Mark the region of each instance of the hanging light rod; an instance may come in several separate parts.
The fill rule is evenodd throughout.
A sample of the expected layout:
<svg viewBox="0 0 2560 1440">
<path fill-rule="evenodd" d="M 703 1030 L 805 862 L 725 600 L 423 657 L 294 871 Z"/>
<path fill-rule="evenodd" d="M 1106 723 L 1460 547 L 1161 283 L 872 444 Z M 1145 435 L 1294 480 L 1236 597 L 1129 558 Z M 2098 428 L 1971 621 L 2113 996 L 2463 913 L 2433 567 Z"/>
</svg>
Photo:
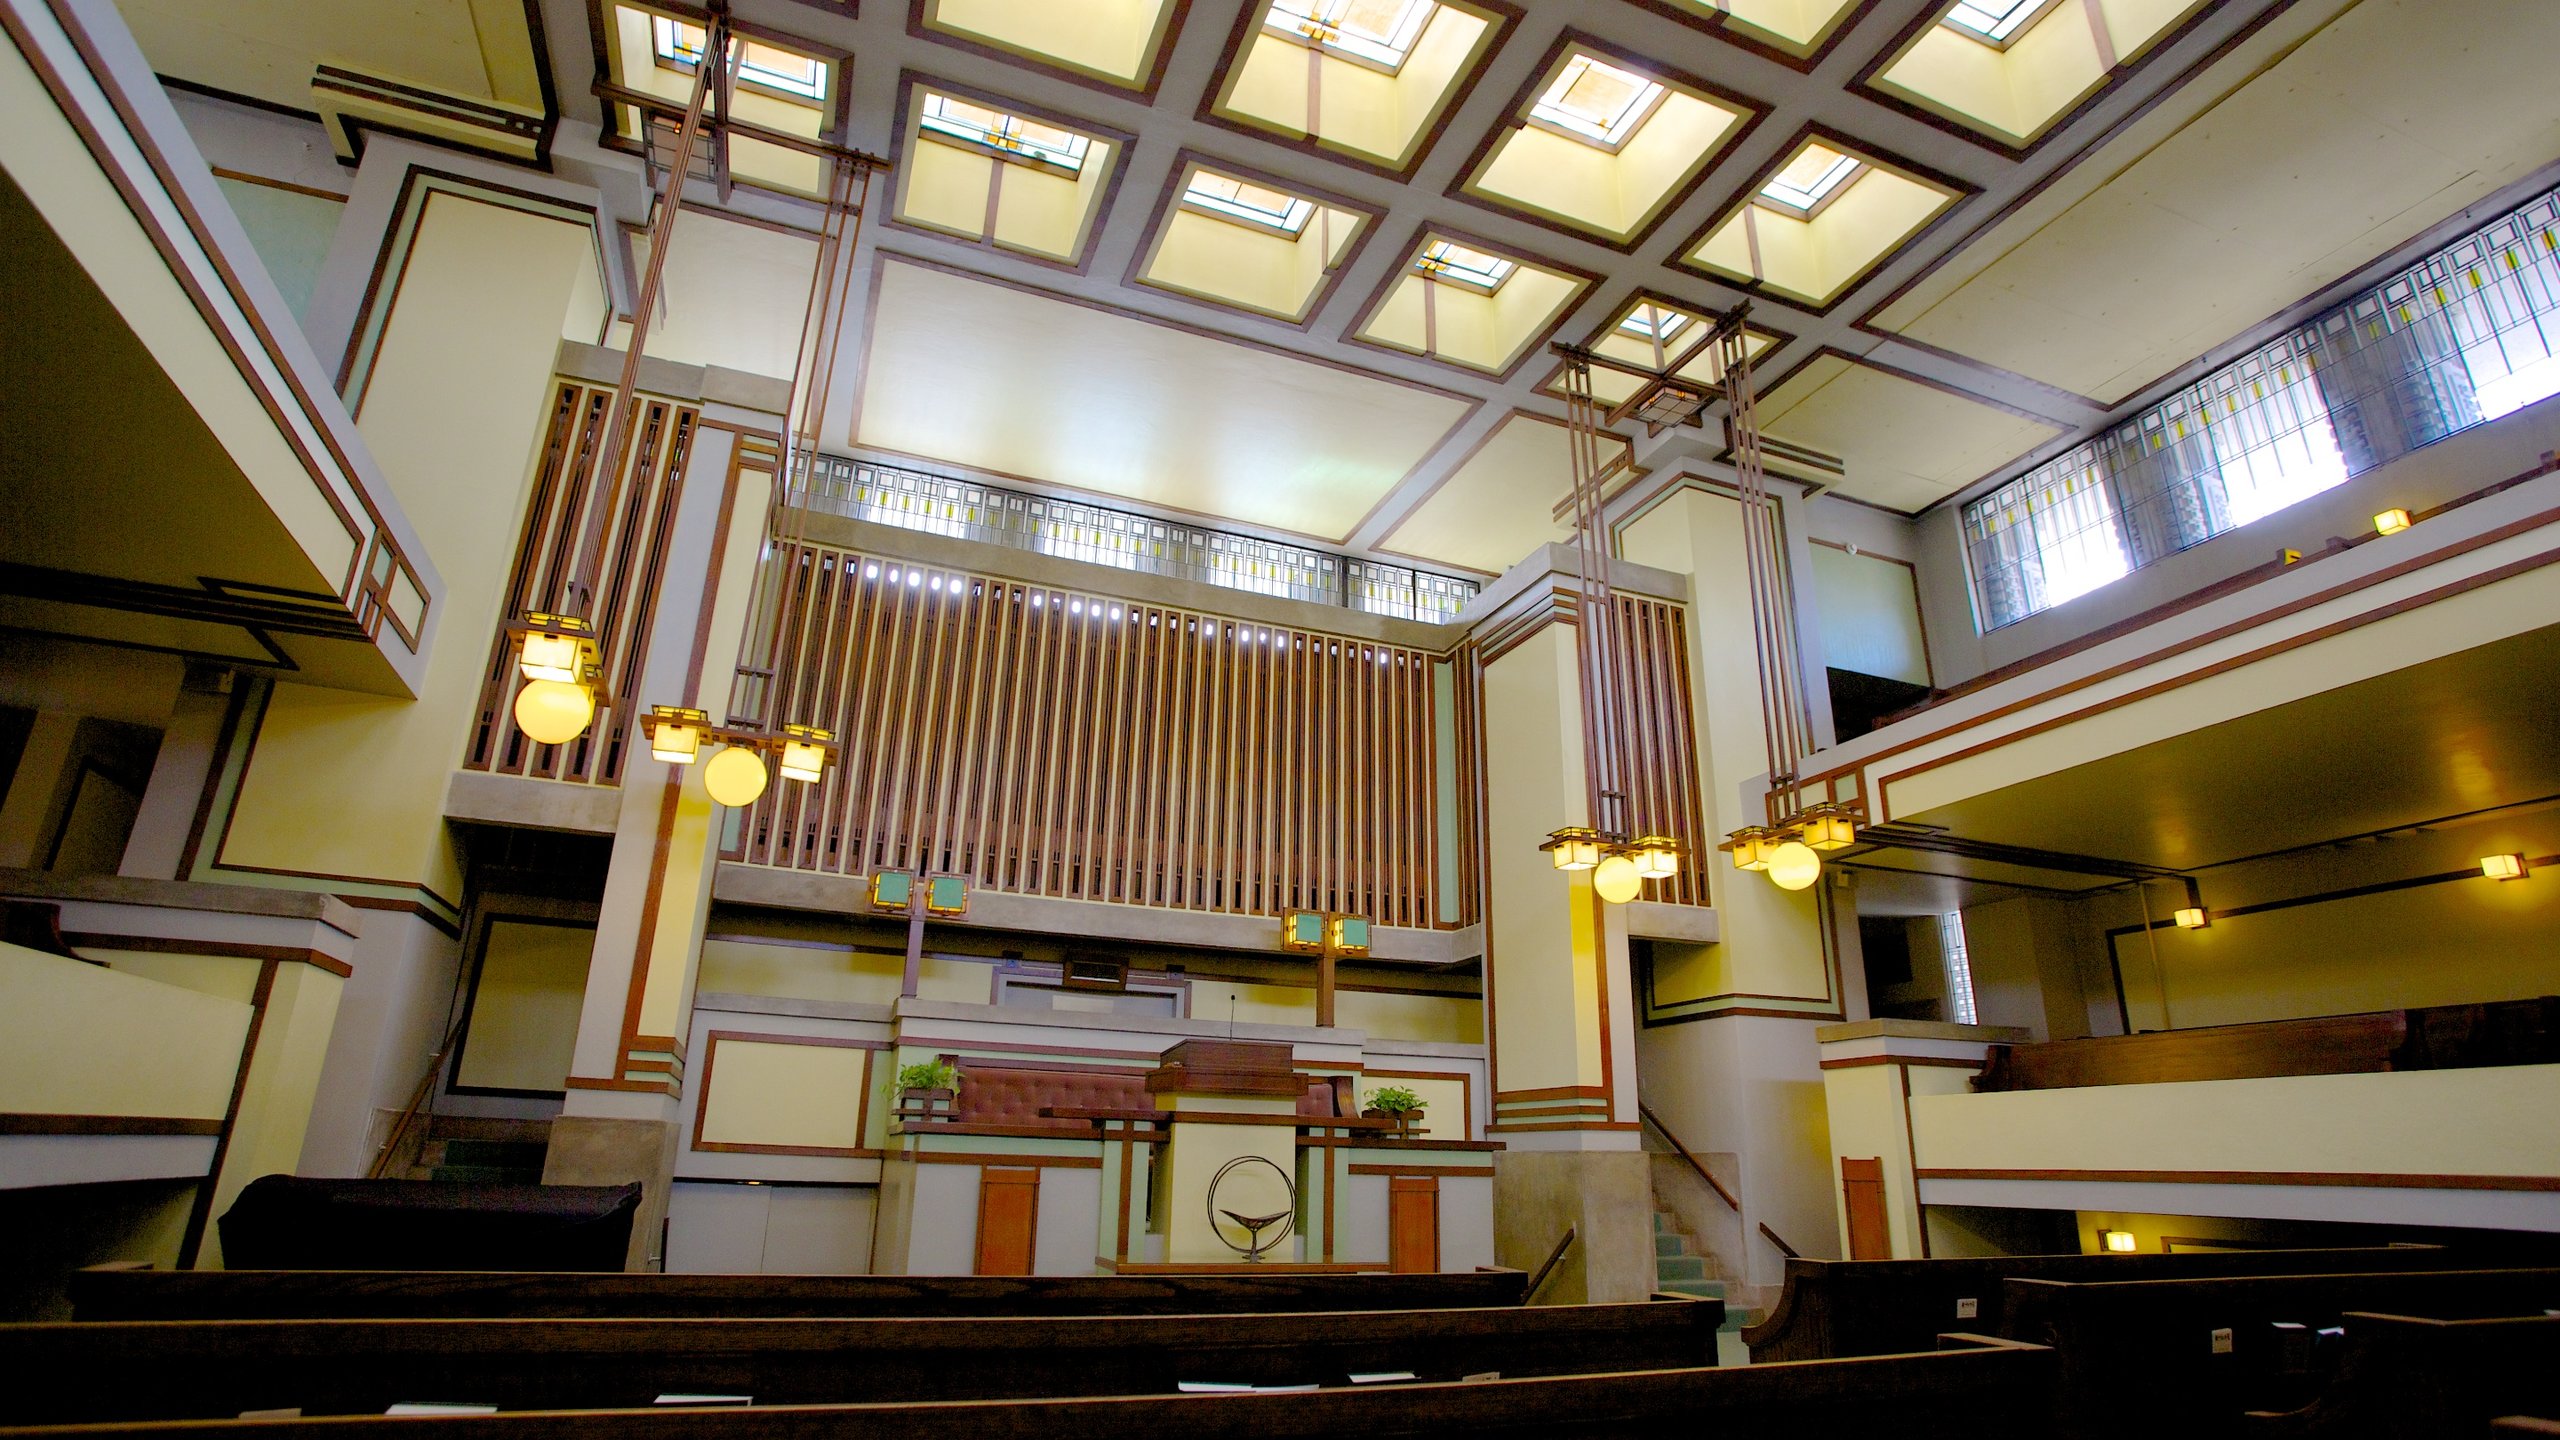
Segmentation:
<svg viewBox="0 0 2560 1440">
<path fill-rule="evenodd" d="M 827 140 L 774 129 L 743 120 L 714 117 L 710 122 L 732 136 L 816 156 L 882 170 L 895 168 L 891 159 Z M 607 102 L 633 107 L 654 118 L 681 118 L 687 107 L 663 96 L 600 80 L 591 87 L 594 94 Z M 790 196 L 788 192 L 774 192 L 790 198 L 811 198 Z"/>
</svg>

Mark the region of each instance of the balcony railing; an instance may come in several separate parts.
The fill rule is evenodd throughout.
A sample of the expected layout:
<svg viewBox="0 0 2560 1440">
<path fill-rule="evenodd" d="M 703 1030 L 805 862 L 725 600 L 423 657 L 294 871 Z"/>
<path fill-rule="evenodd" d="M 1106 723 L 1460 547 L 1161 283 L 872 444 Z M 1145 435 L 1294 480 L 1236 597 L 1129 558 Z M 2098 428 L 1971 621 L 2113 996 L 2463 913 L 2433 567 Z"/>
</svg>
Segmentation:
<svg viewBox="0 0 2560 1440">
<path fill-rule="evenodd" d="M 1173 523 L 1150 516 L 835 456 L 819 455 L 806 499 L 811 508 L 862 520 L 1239 590 L 1350 608 L 1356 611 L 1434 623 L 1453 619 L 1481 589 L 1474 581 L 1231 533 Z"/>
</svg>

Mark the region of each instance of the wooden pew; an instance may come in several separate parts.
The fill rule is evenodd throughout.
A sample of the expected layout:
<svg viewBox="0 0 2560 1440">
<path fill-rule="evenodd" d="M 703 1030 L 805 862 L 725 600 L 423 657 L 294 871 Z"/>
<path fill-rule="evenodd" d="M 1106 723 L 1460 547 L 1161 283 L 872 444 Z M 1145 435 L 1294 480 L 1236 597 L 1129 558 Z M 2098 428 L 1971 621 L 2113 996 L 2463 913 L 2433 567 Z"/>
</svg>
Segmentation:
<svg viewBox="0 0 2560 1440">
<path fill-rule="evenodd" d="M 2275 1324 L 2332 1326 L 2350 1312 L 2380 1312 L 2450 1319 L 2538 1314 L 2560 1304 L 2560 1268 L 2312 1275 L 2276 1275 L 2083 1283 L 2018 1278 L 2006 1281 L 2008 1337 L 2053 1346 L 2059 1353 L 2064 1429 L 2093 1437 L 2239 1434 L 2242 1416 L 2284 1393 Z"/>
<path fill-rule="evenodd" d="M 826 1404 L 1091 1395 L 1175 1394 L 1178 1383 L 1347 1384 L 1352 1373 L 1398 1372 L 1451 1381 L 1476 1372 L 1545 1375 L 1713 1366 L 1722 1302 L 1674 1297 L 1666 1303 L 1275 1315 L 803 1320 L 409 1320 L 80 1322 L 0 1327 L 0 1425 L 238 1416 L 243 1411 L 297 1408 L 308 1414 L 378 1414 L 395 1403 L 451 1401 L 519 1410 L 646 1406 L 665 1393 L 746 1395 L 763 1404 Z"/>
<path fill-rule="evenodd" d="M 2560 1412 L 2560 1315 L 2450 1320 L 2354 1312 L 2343 1317 L 2347 1349 L 2332 1378 L 2309 1405 L 2289 1411 L 2252 1413 L 2247 1434 L 2267 1440 L 2306 1440 L 2310 1437 L 2392 1437 L 2396 1440 L 2470 1440 L 2496 1415 L 2535 1410 Z"/>
<path fill-rule="evenodd" d="M 2527 1000 L 2435 1007 L 2065 1040 L 2019 1046 L 1995 1046 L 1973 1089 L 1983 1092 L 2262 1077 L 2392 1072 L 2560 1062 L 2560 996 Z"/>
<path fill-rule="evenodd" d="M 1308 1393 L 1125 1397 L 794 1408 L 587 1411 L 402 1419 L 367 1417 L 40 1428 L 10 1432 L 14 1440 L 1071 1440 L 1302 1440 L 1346 1436 L 1555 1436 L 1670 1437 L 1750 1433 L 1749 1426 L 1792 1435 L 1892 1435 L 1897 1440 L 1979 1440 L 1986 1434 L 2049 1435 L 2055 1357 L 2047 1350 L 1979 1336 L 1950 1335 L 1942 1352 L 1819 1363 L 1331 1389 Z"/>
<path fill-rule="evenodd" d="M 2067 1255 L 1876 1261 L 1787 1260 L 1783 1293 L 1765 1321 L 1740 1332 L 1755 1362 L 1806 1360 L 1895 1353 L 1927 1348 L 1936 1334 L 1955 1329 L 2005 1335 L 2003 1279 L 2013 1277 L 2073 1281 L 2195 1278 L 2203 1276 L 2364 1272 L 2454 1268 L 2467 1262 L 2455 1253 L 2433 1245 L 2172 1255 Z"/>
<path fill-rule="evenodd" d="M 70 1295 L 79 1320 L 594 1318 L 806 1318 L 1122 1315 L 1482 1308 L 1523 1304 L 1527 1276 L 1520 1270 L 1487 1266 L 1473 1273 L 1407 1274 L 1128 1275 L 1053 1277 L 600 1274 L 519 1272 L 167 1271 L 118 1263 L 84 1270 L 71 1276 Z"/>
<path fill-rule="evenodd" d="M 2490 1427 L 2492 1435 L 2498 1437 L 2537 1436 L 2560 1436 L 2560 1421 L 2526 1416 L 2511 1416 L 2498 1419 Z"/>
</svg>

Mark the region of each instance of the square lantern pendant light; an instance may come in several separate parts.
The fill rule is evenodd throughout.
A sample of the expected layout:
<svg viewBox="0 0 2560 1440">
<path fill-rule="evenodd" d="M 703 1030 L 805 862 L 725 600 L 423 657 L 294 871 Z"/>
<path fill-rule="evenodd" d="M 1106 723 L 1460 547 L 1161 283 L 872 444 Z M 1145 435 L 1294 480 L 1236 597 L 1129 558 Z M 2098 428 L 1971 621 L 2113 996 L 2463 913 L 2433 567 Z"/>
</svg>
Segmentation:
<svg viewBox="0 0 2560 1440">
<path fill-rule="evenodd" d="M 833 731 L 807 725 L 785 724 L 777 768 L 783 778 L 803 782 L 814 782 L 822 778 L 835 738 Z"/>
<path fill-rule="evenodd" d="M 1588 827 L 1568 826 L 1553 832 L 1539 848 L 1550 854 L 1553 868 L 1560 871 L 1587 871 L 1597 867 L 1601 860 L 1601 842 L 1598 832 Z"/>
<path fill-rule="evenodd" d="M 1635 840 L 1627 851 L 1640 877 L 1649 880 L 1670 878 L 1678 872 L 1681 848 L 1675 838 L 1659 835 L 1646 835 Z"/>
<path fill-rule="evenodd" d="M 2525 857 L 2521 854 L 2500 854 L 2484 857 L 2481 861 L 2482 873 L 2488 878 L 2504 881 L 2523 879 L 2526 874 Z"/>
<path fill-rule="evenodd" d="M 1732 833 L 1722 847 L 1732 855 L 1736 868 L 1745 871 L 1766 871 L 1771 854 L 1784 837 L 1761 827 L 1747 827 Z"/>
<path fill-rule="evenodd" d="M 1827 805 L 1810 808 L 1805 814 L 1802 823 L 1802 843 L 1817 851 L 1830 851 L 1845 848 L 1855 842 L 1856 834 L 1855 824 L 1849 813 L 1840 807 Z"/>
<path fill-rule="evenodd" d="M 2374 530 L 2381 535 L 2396 534 L 2411 528 L 2413 521 L 2409 511 L 2404 508 L 2395 507 L 2378 513 L 2373 518 Z"/>
<path fill-rule="evenodd" d="M 653 706 L 643 720 L 653 758 L 670 764 L 691 765 L 699 758 L 710 716 L 696 707 Z"/>
<path fill-rule="evenodd" d="M 2207 928 L 2210 923 L 2210 918 L 2206 910 L 2200 907 L 2181 907 L 2174 912 L 2173 919 L 2178 928 L 2195 929 Z"/>
<path fill-rule="evenodd" d="M 524 679 L 586 684 L 595 663 L 596 643 L 590 623 L 579 617 L 529 611 L 521 633 L 519 667 Z"/>
</svg>

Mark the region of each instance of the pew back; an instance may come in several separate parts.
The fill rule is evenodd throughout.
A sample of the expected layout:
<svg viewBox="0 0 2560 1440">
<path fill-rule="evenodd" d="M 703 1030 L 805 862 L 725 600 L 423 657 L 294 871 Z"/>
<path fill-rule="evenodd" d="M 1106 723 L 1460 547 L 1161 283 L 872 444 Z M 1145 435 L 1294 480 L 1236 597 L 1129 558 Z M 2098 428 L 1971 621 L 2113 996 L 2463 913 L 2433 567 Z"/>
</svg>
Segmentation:
<svg viewBox="0 0 2560 1440">
<path fill-rule="evenodd" d="M 2053 1346 L 2059 1353 L 2065 1422 L 2071 1433 L 2092 1436 L 2235 1433 L 2243 1413 L 2266 1403 L 2282 1376 L 2275 1324 L 2336 1325 L 2351 1311 L 2384 1312 L 2444 1319 L 2530 1315 L 2560 1304 L 2560 1269 L 2530 1269 L 2238 1277 L 2081 1283 L 2016 1278 L 2006 1282 L 2009 1336 Z"/>
<path fill-rule="evenodd" d="M 1517 1269 L 1488 1267 L 1472 1273 L 1412 1274 L 1123 1275 L 1054 1277 L 600 1274 L 520 1272 L 157 1270 L 145 1266 L 111 1265 L 82 1270 L 70 1278 L 74 1315 L 81 1320 L 408 1318 L 819 1318 L 1116 1315 L 1482 1308 L 1523 1304 L 1527 1276 Z"/>
<path fill-rule="evenodd" d="M 2255 1440 L 2307 1440 L 2311 1437 L 2392 1436 L 2404 1440 L 2470 1440 L 2498 1415 L 2533 1410 L 2560 1412 L 2560 1315 L 2451 1320 L 2355 1312 L 2344 1316 L 2347 1350 L 2333 1378 L 2310 1404 L 2294 1411 L 2251 1414 L 2248 1432 Z"/>
<path fill-rule="evenodd" d="M 1983 1433 L 2046 1434 L 2049 1428 L 2054 1356 L 2044 1349 L 1976 1336 L 1950 1336 L 1948 1351 L 1823 1363 L 1369 1387 L 1289 1394 L 1158 1396 L 763 1409 L 581 1411 L 412 1420 L 365 1418 L 140 1424 L 22 1431 L 12 1440 L 1088 1440 L 1301 1440 L 1345 1436 L 1532 1436 L 1693 1437 L 1761 1428 L 1799 1434 L 1892 1433 L 1899 1440 L 1978 1440 Z"/>
<path fill-rule="evenodd" d="M 2012 1277 L 2074 1281 L 2196 1278 L 2201 1276 L 2370 1272 L 2452 1268 L 2465 1262 L 2454 1253 L 2433 1245 L 2367 1248 L 2160 1255 L 2067 1255 L 1864 1261 L 1788 1259 L 1782 1295 L 1765 1321 L 1741 1332 L 1755 1363 L 1897 1353 L 1927 1348 L 1940 1332 L 1956 1329 L 2006 1335 L 2002 1280 Z"/>
<path fill-rule="evenodd" d="M 1387 1371 L 1449 1381 L 1484 1371 L 1533 1375 L 1713 1366 L 1721 1302 L 1681 1300 L 1667 1303 L 1429 1311 L 1154 1317 L 796 1320 L 423 1320 L 81 1322 L 0 1327 L 0 1424 L 228 1417 L 252 1410 L 296 1408 L 308 1414 L 375 1414 L 402 1402 L 480 1403 L 516 1410 L 646 1406 L 665 1393 L 745 1395 L 762 1404 L 833 1404 L 1055 1396 L 1171 1394 L 1183 1380 L 1263 1385 L 1348 1383 L 1350 1373 Z"/>
</svg>

